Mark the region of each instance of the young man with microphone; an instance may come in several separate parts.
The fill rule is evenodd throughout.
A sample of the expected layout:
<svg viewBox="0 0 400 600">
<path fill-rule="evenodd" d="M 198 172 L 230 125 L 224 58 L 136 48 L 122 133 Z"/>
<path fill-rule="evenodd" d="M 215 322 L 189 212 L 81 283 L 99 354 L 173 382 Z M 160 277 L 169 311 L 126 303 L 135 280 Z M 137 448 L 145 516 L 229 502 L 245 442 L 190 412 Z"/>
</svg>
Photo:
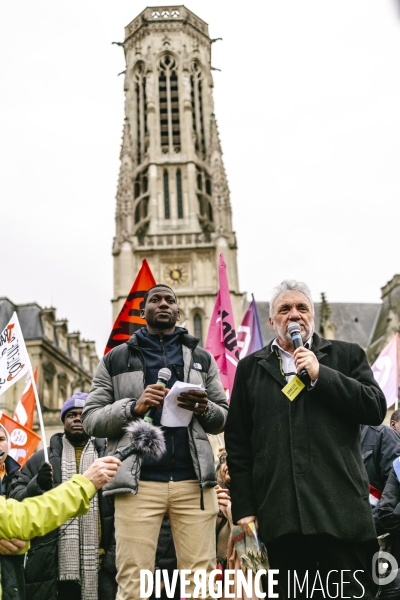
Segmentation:
<svg viewBox="0 0 400 600">
<path fill-rule="evenodd" d="M 323 597 L 334 597 L 339 588 L 343 597 L 375 598 L 375 587 L 371 575 L 372 556 L 375 549 L 375 531 L 369 504 L 368 483 L 360 452 L 360 424 L 380 425 L 386 413 L 386 401 L 372 373 L 363 350 L 356 344 L 323 339 L 314 332 L 314 308 L 309 289 L 304 283 L 286 280 L 275 289 L 270 304 L 270 323 L 277 337 L 265 348 L 241 360 L 238 366 L 226 427 L 225 438 L 230 476 L 233 520 L 250 533 L 249 523 L 258 520 L 259 536 L 266 545 L 271 569 L 279 569 L 279 598 L 313 597 L 312 588 L 323 589 Z"/>
<path fill-rule="evenodd" d="M 147 432 L 143 427 L 160 429 L 163 404 L 166 393 L 177 380 L 201 385 L 204 391 L 193 390 L 178 396 L 178 406 L 193 414 L 188 427 L 162 427 L 166 450 L 163 454 L 156 451 L 150 456 L 143 452 L 130 454 L 123 462 L 117 477 L 104 493 L 115 494 L 115 515 L 118 575 L 118 600 L 140 599 L 140 570 L 154 570 L 156 548 L 163 516 L 167 513 L 170 519 L 178 560 L 178 568 L 191 571 L 187 592 L 193 594 L 195 569 L 203 569 L 210 573 L 215 567 L 215 519 L 219 509 L 214 488 L 216 481 L 213 455 L 206 433 L 217 434 L 224 430 L 228 406 L 215 361 L 209 353 L 198 346 L 198 340 L 189 335 L 186 329 L 176 326 L 180 316 L 174 291 L 166 285 L 156 285 L 146 293 L 141 314 L 147 325 L 132 335 L 129 341 L 111 350 L 99 364 L 88 399 L 82 414 L 83 426 L 89 434 L 108 438 L 109 450 L 113 454 L 131 443 L 138 446 L 126 427 L 130 425 L 135 431 Z M 166 387 L 166 370 L 171 373 Z"/>
</svg>

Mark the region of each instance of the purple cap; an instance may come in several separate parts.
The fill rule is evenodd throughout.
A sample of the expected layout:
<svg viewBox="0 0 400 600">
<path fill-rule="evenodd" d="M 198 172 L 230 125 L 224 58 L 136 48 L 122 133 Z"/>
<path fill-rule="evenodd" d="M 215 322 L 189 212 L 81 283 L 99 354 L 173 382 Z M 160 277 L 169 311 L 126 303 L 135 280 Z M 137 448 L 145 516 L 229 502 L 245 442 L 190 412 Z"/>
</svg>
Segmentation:
<svg viewBox="0 0 400 600">
<path fill-rule="evenodd" d="M 75 392 L 72 397 L 65 402 L 61 410 L 60 417 L 62 422 L 64 422 L 64 418 L 66 413 L 70 410 L 74 408 L 84 408 L 85 404 L 88 394 L 81 392 Z"/>
</svg>

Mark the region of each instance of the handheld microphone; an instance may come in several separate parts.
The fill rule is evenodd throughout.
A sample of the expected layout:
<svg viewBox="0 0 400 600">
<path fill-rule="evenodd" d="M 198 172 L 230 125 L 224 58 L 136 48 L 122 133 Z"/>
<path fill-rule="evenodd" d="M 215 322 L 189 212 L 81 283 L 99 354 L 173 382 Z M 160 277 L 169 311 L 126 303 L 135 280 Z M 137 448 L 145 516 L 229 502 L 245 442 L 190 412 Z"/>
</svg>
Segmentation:
<svg viewBox="0 0 400 600">
<path fill-rule="evenodd" d="M 300 347 L 303 347 L 303 342 L 301 336 L 301 328 L 298 322 L 291 322 L 288 326 L 287 330 L 291 337 L 295 350 Z M 307 372 L 305 368 L 300 371 L 300 375 L 303 376 L 307 375 Z"/>
<path fill-rule="evenodd" d="M 161 429 L 144 422 L 140 420 L 136 420 L 129 425 L 125 430 L 131 437 L 131 442 L 126 446 L 116 451 L 114 455 L 122 461 L 123 461 L 134 453 L 141 457 L 147 456 L 158 460 L 166 451 L 164 436 Z"/>
<path fill-rule="evenodd" d="M 170 369 L 166 368 L 161 368 L 158 374 L 158 378 L 157 383 L 166 387 L 172 375 Z M 157 409 L 155 407 L 151 407 L 145 414 L 144 421 L 151 424 L 153 423 L 154 415 Z"/>
</svg>

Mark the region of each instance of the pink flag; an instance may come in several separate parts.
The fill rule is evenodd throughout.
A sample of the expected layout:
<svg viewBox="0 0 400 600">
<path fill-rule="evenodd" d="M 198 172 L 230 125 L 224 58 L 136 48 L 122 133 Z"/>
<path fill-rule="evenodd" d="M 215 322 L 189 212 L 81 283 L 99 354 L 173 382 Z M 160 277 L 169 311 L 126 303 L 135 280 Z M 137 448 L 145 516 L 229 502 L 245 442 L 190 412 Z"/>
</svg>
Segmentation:
<svg viewBox="0 0 400 600">
<path fill-rule="evenodd" d="M 398 392 L 398 333 L 396 333 L 388 345 L 382 350 L 375 363 L 371 366 L 375 378 L 385 395 L 388 408 L 395 404 L 397 408 Z"/>
<path fill-rule="evenodd" d="M 263 348 L 264 347 L 255 299 L 252 294 L 252 300 L 244 316 L 241 324 L 238 329 L 238 346 L 240 349 L 240 360 L 246 356 Z"/>
<path fill-rule="evenodd" d="M 206 349 L 213 355 L 217 363 L 220 373 L 221 381 L 229 399 L 232 389 L 239 356 L 231 302 L 225 264 L 223 254 L 221 254 L 219 261 L 219 289 L 210 323 L 206 345 Z"/>
</svg>

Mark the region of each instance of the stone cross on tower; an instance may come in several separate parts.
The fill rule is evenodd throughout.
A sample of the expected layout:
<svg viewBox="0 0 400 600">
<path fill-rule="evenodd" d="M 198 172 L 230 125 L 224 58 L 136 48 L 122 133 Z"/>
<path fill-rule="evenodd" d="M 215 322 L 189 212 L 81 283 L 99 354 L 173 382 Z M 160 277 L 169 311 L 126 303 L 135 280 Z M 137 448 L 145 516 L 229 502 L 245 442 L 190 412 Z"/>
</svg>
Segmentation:
<svg viewBox="0 0 400 600">
<path fill-rule="evenodd" d="M 238 327 L 243 311 L 244 296 L 239 293 L 236 253 L 237 248 L 235 234 L 232 229 L 230 200 L 213 106 L 211 64 L 211 43 L 207 24 L 183 6 L 148 7 L 126 27 L 123 45 L 126 59 L 125 88 L 125 120 L 120 158 L 121 162 L 117 195 L 116 232 L 113 248 L 114 262 L 114 319 L 130 289 L 143 258 L 147 259 L 158 283 L 165 283 L 176 291 L 181 311 L 181 323 L 204 342 L 218 287 L 218 254 L 224 253 L 236 322 Z"/>
</svg>

